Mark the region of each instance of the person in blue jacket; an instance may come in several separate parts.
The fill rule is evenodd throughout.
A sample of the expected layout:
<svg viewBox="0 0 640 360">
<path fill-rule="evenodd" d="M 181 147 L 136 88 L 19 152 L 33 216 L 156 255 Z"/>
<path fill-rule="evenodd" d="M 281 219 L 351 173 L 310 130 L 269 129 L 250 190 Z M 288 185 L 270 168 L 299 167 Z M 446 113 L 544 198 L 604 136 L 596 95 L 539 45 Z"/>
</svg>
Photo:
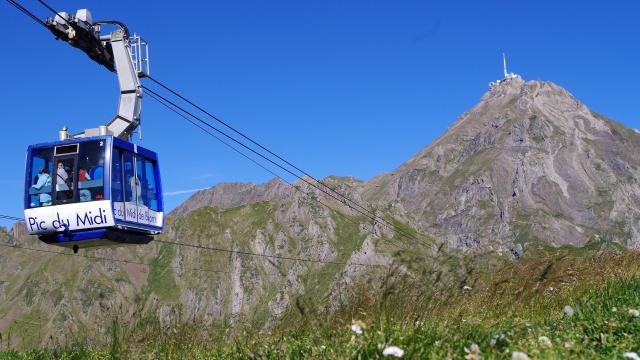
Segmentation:
<svg viewBox="0 0 640 360">
<path fill-rule="evenodd" d="M 37 183 L 31 187 L 35 189 L 40 190 L 39 195 L 40 206 L 47 206 L 51 205 L 52 200 L 50 191 L 51 191 L 52 180 L 49 174 L 49 170 L 44 166 L 39 172 Z M 46 189 L 47 186 L 50 189 Z"/>
</svg>

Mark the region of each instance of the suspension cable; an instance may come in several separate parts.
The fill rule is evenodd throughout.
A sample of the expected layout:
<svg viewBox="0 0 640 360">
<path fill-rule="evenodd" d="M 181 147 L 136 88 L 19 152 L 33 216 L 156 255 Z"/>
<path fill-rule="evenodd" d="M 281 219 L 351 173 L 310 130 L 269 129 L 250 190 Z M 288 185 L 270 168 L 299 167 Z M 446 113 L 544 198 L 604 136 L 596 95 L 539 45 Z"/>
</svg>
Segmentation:
<svg viewBox="0 0 640 360">
<path fill-rule="evenodd" d="M 254 140 L 245 134 L 221 119 L 188 99 L 187 98 L 158 80 L 151 76 L 147 76 L 150 80 L 194 107 L 242 137 L 278 159 L 297 171 L 304 176 L 308 177 L 326 189 L 333 193 L 338 195 L 342 200 L 337 201 L 348 202 L 352 206 L 371 214 L 375 217 L 378 217 L 376 215 L 364 206 L 342 193 L 333 188 L 321 180 L 316 178 L 306 171 L 297 166 L 270 150 L 270 149 Z M 383 222 L 392 227 L 397 232 L 402 232 L 402 229 L 400 229 L 384 219 L 380 218 L 378 221 Z M 299 174 L 295 174 L 288 170 L 284 170 L 301 180 L 303 178 Z M 276 165 L 281 168 L 283 166 L 278 165 Z M 270 159 L 269 161 L 273 163 Z"/>
<path fill-rule="evenodd" d="M 142 87 L 148 92 L 163 100 L 165 102 L 196 120 L 205 126 L 213 130 L 258 156 L 314 188 L 335 200 L 348 206 L 353 210 L 373 221 L 375 225 L 378 223 L 397 233 L 403 237 L 416 241 L 420 241 L 426 244 L 427 243 L 417 238 L 407 234 L 396 226 L 388 222 L 382 218 L 372 214 L 368 211 L 363 211 L 357 208 L 352 207 L 344 198 L 342 199 L 306 179 L 305 177 L 295 174 L 289 169 L 274 161 L 263 154 L 250 147 L 223 131 L 214 126 L 208 122 L 197 116 L 151 89 L 143 85 Z"/>
<path fill-rule="evenodd" d="M 134 264 L 149 267 L 153 264 L 148 263 L 130 260 L 125 260 L 117 259 L 81 254 L 74 254 L 65 252 L 61 252 L 44 249 L 40 249 L 28 247 L 17 245 L 13 245 L 2 243 L 0 243 L 0 246 L 19 250 L 24 250 L 36 252 L 67 256 L 74 257 L 81 257 L 86 258 L 91 260 L 106 261 L 110 261 L 127 264 Z M 203 272 L 218 273 L 229 273 L 226 271 L 217 270 L 202 268 L 190 268 L 188 267 L 180 268 L 176 266 L 168 266 L 160 268 L 172 268 L 178 270 L 187 270 Z"/>
<path fill-rule="evenodd" d="M 0 215 L 0 219 L 4 219 L 7 220 L 23 222 L 24 220 L 21 218 L 5 215 Z"/>
<path fill-rule="evenodd" d="M 268 168 L 221 138 L 203 127 L 159 98 L 150 93 L 148 95 L 154 100 L 156 101 L 166 108 L 214 138 L 232 150 L 266 171 L 276 178 L 282 181 L 291 187 L 296 191 L 302 194 L 302 195 L 310 197 L 310 194 L 301 190 L 298 186 L 283 178 L 272 170 Z M 340 216 L 358 226 L 361 224 L 339 211 L 335 211 Z M 334 209 L 319 198 L 312 198 L 330 211 Z M 400 249 L 407 250 L 405 246 L 399 245 L 396 241 L 389 239 L 390 242 Z M 372 225 L 375 226 L 376 222 Z"/>
<path fill-rule="evenodd" d="M 183 243 L 158 239 L 157 242 L 162 243 L 179 246 L 219 252 L 223 252 L 240 255 L 244 255 L 261 257 L 282 260 L 298 261 L 302 262 L 317 263 L 338 265 L 370 267 L 382 267 L 387 268 L 388 266 L 384 264 L 376 264 L 352 262 L 328 261 L 323 260 L 289 256 L 279 255 L 262 254 L 248 251 L 227 249 L 201 245 Z"/>
<path fill-rule="evenodd" d="M 8 0 L 6 1 L 15 7 L 20 11 L 30 18 L 35 21 L 39 24 L 48 29 L 48 28 L 45 22 L 44 22 L 31 12 L 19 4 L 17 1 L 13 0 Z"/>
<path fill-rule="evenodd" d="M 388 267 L 388 265 L 382 264 L 374 264 L 351 262 L 329 261 L 299 257 L 280 255 L 275 255 L 263 254 L 249 251 L 228 249 L 224 248 L 176 242 L 156 239 L 155 242 L 172 245 L 212 251 L 266 258 L 305 262 L 351 266 L 374 267 Z M 43 249 L 38 249 L 0 243 L 0 246 L 26 250 L 36 251 L 69 256 L 77 256 L 97 260 L 111 261 L 136 264 L 149 266 L 150 264 L 141 262 L 125 260 L 121 260 L 84 255 L 80 255 L 54 251 Z M 3 217 L 23 220 L 23 219 L 0 214 Z M 221 272 L 223 271 L 205 270 L 212 272 Z M 176 266 L 170 268 L 178 269 Z"/>
</svg>

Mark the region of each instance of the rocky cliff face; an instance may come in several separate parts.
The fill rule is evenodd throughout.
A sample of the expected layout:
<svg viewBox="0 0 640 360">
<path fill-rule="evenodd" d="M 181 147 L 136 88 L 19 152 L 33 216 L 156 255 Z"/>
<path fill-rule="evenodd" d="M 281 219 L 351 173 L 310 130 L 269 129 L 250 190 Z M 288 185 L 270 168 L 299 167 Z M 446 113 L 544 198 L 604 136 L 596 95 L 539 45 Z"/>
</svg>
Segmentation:
<svg viewBox="0 0 640 360">
<path fill-rule="evenodd" d="M 42 343 L 63 343 L 70 339 L 99 342 L 107 338 L 114 315 L 125 321 L 145 313 L 155 315 L 162 326 L 188 321 L 233 325 L 243 323 L 259 328 L 268 327 L 308 300 L 331 307 L 345 300 L 344 293 L 360 280 L 375 281 L 376 269 L 340 263 L 391 264 L 400 248 L 418 248 L 379 224 L 374 223 L 299 182 L 297 190 L 275 179 L 265 184 L 222 184 L 197 193 L 172 212 L 161 240 L 219 249 L 207 250 L 155 242 L 145 246 L 84 251 L 86 255 L 148 264 L 143 265 L 0 248 L 0 333 L 11 333 L 14 344 L 27 347 Z M 460 116 L 443 136 L 395 170 L 366 182 L 346 177 L 329 177 L 325 181 L 412 233 L 417 230 L 449 245 L 451 251 L 492 251 L 517 258 L 530 244 L 581 245 L 597 237 L 619 242 L 629 247 L 640 248 L 638 199 L 640 195 L 638 177 L 640 134 L 593 112 L 554 83 L 513 79 L 493 87 L 474 108 Z M 18 225 L 9 232 L 0 230 L 0 241 L 6 245 L 17 244 L 47 251 L 58 251 L 26 236 Z M 285 258 L 306 258 L 320 262 L 297 261 Z M 250 256 L 247 252 L 263 254 L 268 257 Z M 318 198 L 332 208 L 318 204 Z"/>
<path fill-rule="evenodd" d="M 364 186 L 364 198 L 375 203 L 396 203 L 413 218 L 413 224 L 456 246 L 468 247 L 510 247 L 514 244 L 538 240 L 554 245 L 582 245 L 592 238 L 604 236 L 632 248 L 640 247 L 638 199 L 640 195 L 638 180 L 640 160 L 636 155 L 640 149 L 640 135 L 634 131 L 591 111 L 564 89 L 550 82 L 528 81 L 516 78 L 499 85 L 483 96 L 480 103 L 458 118 L 444 135 L 391 173 L 378 176 Z"/>
</svg>

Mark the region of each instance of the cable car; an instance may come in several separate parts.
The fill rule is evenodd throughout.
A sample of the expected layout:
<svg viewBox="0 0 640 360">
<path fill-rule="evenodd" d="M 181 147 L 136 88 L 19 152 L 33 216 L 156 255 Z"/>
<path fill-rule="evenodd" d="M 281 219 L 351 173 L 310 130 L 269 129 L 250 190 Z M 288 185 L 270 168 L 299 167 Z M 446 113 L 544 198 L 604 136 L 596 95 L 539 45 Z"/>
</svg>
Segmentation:
<svg viewBox="0 0 640 360">
<path fill-rule="evenodd" d="M 153 235 L 161 233 L 163 225 L 163 205 L 157 153 L 112 136 L 97 136 L 68 141 L 62 141 L 33 145 L 28 147 L 25 190 L 25 221 L 29 233 L 38 235 L 45 243 L 76 248 L 120 244 L 142 244 L 150 242 Z"/>
<path fill-rule="evenodd" d="M 85 52 L 91 59 L 117 74 L 120 91 L 117 115 L 107 124 L 72 135 L 64 127 L 57 141 L 28 146 L 25 178 L 24 215 L 28 232 L 48 244 L 70 247 L 76 252 L 81 248 L 100 246 L 147 243 L 163 230 L 164 217 L 158 158 L 156 153 L 131 142 L 135 130 L 139 127 L 143 90 L 139 79 L 149 74 L 147 43 L 140 37 L 130 35 L 125 25 L 116 21 L 93 22 L 91 14 L 87 9 L 80 9 L 75 16 L 62 12 L 46 20 L 46 27 L 59 39 Z M 100 32 L 103 25 L 115 25 L 118 29 L 101 37 Z"/>
</svg>

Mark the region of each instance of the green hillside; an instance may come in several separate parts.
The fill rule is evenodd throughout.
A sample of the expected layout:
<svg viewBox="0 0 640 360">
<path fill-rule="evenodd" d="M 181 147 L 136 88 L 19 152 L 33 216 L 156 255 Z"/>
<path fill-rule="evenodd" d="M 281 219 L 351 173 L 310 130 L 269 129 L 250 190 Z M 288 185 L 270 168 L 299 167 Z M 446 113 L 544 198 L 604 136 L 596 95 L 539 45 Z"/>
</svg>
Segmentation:
<svg viewBox="0 0 640 360">
<path fill-rule="evenodd" d="M 404 358 L 437 359 L 470 357 L 476 344 L 482 359 L 511 359 L 513 351 L 521 351 L 536 359 L 584 358 L 623 358 L 624 352 L 640 352 L 640 275 L 637 252 L 612 248 L 602 245 L 593 250 L 576 251 L 570 248 L 549 251 L 541 247 L 535 256 L 529 256 L 518 263 L 492 262 L 499 270 L 491 276 L 479 277 L 473 288 L 453 290 L 448 293 L 433 293 L 427 283 L 405 279 L 367 292 L 355 291 L 351 303 L 331 313 L 297 307 L 295 321 L 285 321 L 267 333 L 261 332 L 250 326 L 237 333 L 226 332 L 223 327 L 212 327 L 196 322 L 163 329 L 154 317 L 141 317 L 131 326 L 120 324 L 114 319 L 111 329 L 111 343 L 103 347 L 91 348 L 69 344 L 51 349 L 27 352 L 3 351 L 0 359 L 20 359 L 87 358 L 94 359 L 144 357 L 221 359 L 304 358 L 366 359 L 381 358 L 384 348 L 395 345 L 405 351 Z M 353 323 L 364 328 L 360 336 L 351 330 Z M 564 309 L 569 305 L 574 313 L 569 317 Z"/>
</svg>

